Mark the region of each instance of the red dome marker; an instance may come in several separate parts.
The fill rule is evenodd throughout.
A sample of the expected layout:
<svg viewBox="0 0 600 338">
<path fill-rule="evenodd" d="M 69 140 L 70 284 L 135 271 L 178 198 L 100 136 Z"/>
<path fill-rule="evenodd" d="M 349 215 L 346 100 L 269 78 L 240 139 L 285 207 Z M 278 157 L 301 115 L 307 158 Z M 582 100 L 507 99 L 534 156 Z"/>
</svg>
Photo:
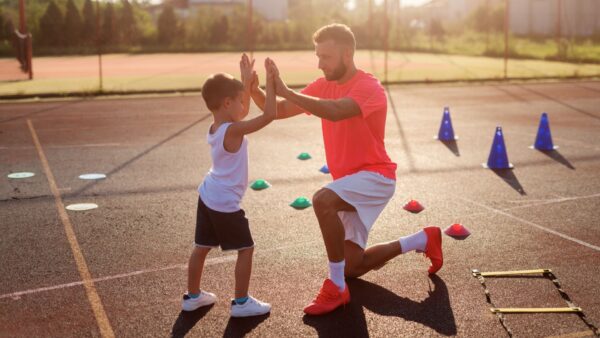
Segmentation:
<svg viewBox="0 0 600 338">
<path fill-rule="evenodd" d="M 445 234 L 456 239 L 462 240 L 465 239 L 471 234 L 469 230 L 461 224 L 456 223 L 458 224 L 453 224 L 448 227 L 444 231 Z"/>
<path fill-rule="evenodd" d="M 404 209 L 408 211 L 414 213 L 418 213 L 425 209 L 424 208 L 419 202 L 413 199 L 412 199 L 403 206 Z"/>
</svg>

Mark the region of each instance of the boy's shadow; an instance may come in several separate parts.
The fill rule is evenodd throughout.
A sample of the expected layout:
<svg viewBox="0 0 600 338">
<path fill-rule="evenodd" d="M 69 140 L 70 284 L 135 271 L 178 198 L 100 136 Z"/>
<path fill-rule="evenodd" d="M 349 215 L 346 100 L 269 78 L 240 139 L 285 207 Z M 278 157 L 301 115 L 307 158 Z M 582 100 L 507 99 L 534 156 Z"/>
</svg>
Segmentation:
<svg viewBox="0 0 600 338">
<path fill-rule="evenodd" d="M 225 330 L 223 337 L 244 337 L 265 320 L 271 315 L 269 313 L 259 316 L 248 317 L 242 318 L 236 318 L 230 317 Z"/>
<path fill-rule="evenodd" d="M 197 323 L 201 319 L 211 310 L 214 305 L 202 307 L 194 311 L 181 311 L 176 321 L 173 326 L 171 334 L 171 338 L 183 338 Z M 268 318 L 270 314 L 266 314 L 261 316 L 248 317 L 244 318 L 236 318 L 230 317 L 225 330 L 223 337 L 244 337 L 262 322 Z"/>
<path fill-rule="evenodd" d="M 207 314 L 212 308 L 215 304 L 210 304 L 212 305 L 202 307 L 194 311 L 181 311 L 176 321 L 173 326 L 171 333 L 171 338 L 179 338 L 183 337 L 195 326 L 197 322 Z"/>
<path fill-rule="evenodd" d="M 434 285 L 434 290 L 429 292 L 429 297 L 421 302 L 416 302 L 397 295 L 381 286 L 359 279 L 348 280 L 347 284 L 351 293 L 351 302 L 343 308 L 339 308 L 332 313 L 322 316 L 309 316 L 305 315 L 303 319 L 304 323 L 313 327 L 317 330 L 319 337 L 339 336 L 358 337 L 369 337 L 369 334 L 363 307 L 379 315 L 400 317 L 406 320 L 417 322 L 434 329 L 437 333 L 448 336 L 457 334 L 456 322 L 450 304 L 447 287 L 440 277 L 433 274 L 430 278 Z"/>
</svg>

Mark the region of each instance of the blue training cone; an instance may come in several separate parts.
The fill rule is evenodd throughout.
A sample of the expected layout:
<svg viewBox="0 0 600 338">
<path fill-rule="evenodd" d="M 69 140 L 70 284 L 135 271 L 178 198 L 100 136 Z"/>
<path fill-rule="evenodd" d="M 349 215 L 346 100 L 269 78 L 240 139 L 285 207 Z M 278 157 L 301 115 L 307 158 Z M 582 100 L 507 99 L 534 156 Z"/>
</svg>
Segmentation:
<svg viewBox="0 0 600 338">
<path fill-rule="evenodd" d="M 440 128 L 438 134 L 436 138 L 441 141 L 451 141 L 458 140 L 458 136 L 455 135 L 453 129 L 451 120 L 450 115 L 449 107 L 444 107 L 443 117 Z"/>
<path fill-rule="evenodd" d="M 325 174 L 329 174 L 330 172 L 327 164 L 323 165 L 319 170 L 321 172 Z"/>
<path fill-rule="evenodd" d="M 484 168 L 495 169 L 513 169 L 513 164 L 509 163 L 505 144 L 502 131 L 502 127 L 498 126 L 496 130 L 492 146 L 487 163 L 482 164 Z"/>
<path fill-rule="evenodd" d="M 546 112 L 542 113 L 536 138 L 534 145 L 530 147 L 538 150 L 545 151 L 550 151 L 558 148 L 558 146 L 554 146 L 553 143 L 549 125 L 549 120 Z"/>
</svg>

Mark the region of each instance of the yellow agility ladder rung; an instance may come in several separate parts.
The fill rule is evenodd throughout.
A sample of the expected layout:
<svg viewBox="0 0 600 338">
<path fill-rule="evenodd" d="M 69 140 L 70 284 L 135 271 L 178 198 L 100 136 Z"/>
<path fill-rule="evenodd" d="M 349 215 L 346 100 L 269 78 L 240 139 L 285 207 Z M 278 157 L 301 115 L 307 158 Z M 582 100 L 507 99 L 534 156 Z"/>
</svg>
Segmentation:
<svg viewBox="0 0 600 338">
<path fill-rule="evenodd" d="M 485 272 L 481 272 L 475 268 L 472 272 L 473 276 L 491 277 L 514 276 L 526 275 L 541 274 L 550 273 L 553 272 L 549 269 L 543 269 L 525 270 L 507 271 Z"/>
<path fill-rule="evenodd" d="M 582 309 L 578 307 L 564 307 L 562 308 L 490 308 L 491 312 L 496 313 L 581 313 Z"/>
</svg>

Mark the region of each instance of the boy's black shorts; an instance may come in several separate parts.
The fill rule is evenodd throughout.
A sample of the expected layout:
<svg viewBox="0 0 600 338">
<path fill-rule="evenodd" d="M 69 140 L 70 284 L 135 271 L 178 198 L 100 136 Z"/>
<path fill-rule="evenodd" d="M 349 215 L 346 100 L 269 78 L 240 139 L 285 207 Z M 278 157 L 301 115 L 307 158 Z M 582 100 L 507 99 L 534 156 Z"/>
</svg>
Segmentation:
<svg viewBox="0 0 600 338">
<path fill-rule="evenodd" d="M 220 246 L 222 250 L 239 250 L 255 246 L 250 232 L 248 219 L 245 216 L 245 212 L 241 209 L 235 212 L 230 213 L 215 211 L 206 206 L 199 196 L 198 203 L 195 236 L 195 245 L 202 247 L 216 247 Z"/>
</svg>

